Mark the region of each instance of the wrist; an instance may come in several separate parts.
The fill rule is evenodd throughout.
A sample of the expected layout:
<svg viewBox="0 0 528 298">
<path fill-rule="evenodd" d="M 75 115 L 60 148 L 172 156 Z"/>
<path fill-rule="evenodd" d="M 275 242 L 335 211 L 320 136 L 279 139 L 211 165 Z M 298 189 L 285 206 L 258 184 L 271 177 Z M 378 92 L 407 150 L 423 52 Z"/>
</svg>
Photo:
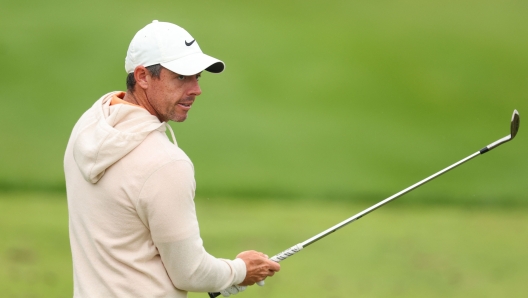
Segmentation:
<svg viewBox="0 0 528 298">
<path fill-rule="evenodd" d="M 233 267 L 235 271 L 236 276 L 234 281 L 234 285 L 238 285 L 243 282 L 246 276 L 247 271 L 246 264 L 244 260 L 240 258 L 236 258 L 233 262 Z"/>
</svg>

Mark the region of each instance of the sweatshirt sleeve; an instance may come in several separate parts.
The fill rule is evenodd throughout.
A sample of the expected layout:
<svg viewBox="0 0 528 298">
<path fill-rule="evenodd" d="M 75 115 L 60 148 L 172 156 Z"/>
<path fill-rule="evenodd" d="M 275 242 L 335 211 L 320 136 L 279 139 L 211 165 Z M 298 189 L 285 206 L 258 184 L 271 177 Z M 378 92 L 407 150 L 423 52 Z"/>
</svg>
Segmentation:
<svg viewBox="0 0 528 298">
<path fill-rule="evenodd" d="M 146 181 L 141 191 L 137 204 L 137 210 L 140 217 L 150 231 L 152 239 L 159 252 L 161 259 L 174 286 L 179 289 L 187 291 L 201 292 L 222 290 L 234 284 L 239 284 L 244 280 L 246 272 L 245 264 L 242 259 L 229 260 L 215 258 L 206 252 L 199 232 L 199 228 L 195 210 L 194 199 L 195 187 L 194 172 L 191 162 L 184 160 L 176 160 L 168 163 L 155 171 Z"/>
</svg>

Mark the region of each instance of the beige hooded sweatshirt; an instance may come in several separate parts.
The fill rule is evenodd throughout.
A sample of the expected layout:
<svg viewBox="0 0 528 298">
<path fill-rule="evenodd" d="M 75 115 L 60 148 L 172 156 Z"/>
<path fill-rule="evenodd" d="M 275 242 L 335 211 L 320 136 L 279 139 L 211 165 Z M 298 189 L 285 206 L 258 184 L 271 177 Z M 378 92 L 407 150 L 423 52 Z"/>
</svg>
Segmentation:
<svg viewBox="0 0 528 298">
<path fill-rule="evenodd" d="M 188 157 L 177 145 L 170 142 L 165 133 L 167 126 L 141 107 L 124 104 L 109 104 L 114 96 L 123 97 L 123 92 L 112 92 L 99 99 L 79 120 L 73 130 L 66 150 L 64 164 L 67 190 L 70 236 L 74 276 L 74 297 L 187 297 L 187 291 L 205 292 L 222 290 L 232 285 L 241 283 L 245 277 L 246 267 L 242 259 L 228 260 L 215 258 L 205 251 L 200 237 L 194 202 L 195 185 L 193 165 Z"/>
</svg>

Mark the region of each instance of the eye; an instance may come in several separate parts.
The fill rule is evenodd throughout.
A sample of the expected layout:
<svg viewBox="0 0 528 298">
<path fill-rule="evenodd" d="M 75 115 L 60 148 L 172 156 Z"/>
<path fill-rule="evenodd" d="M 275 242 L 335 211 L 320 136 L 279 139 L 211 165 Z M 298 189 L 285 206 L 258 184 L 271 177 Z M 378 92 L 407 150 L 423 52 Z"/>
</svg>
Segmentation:
<svg viewBox="0 0 528 298">
<path fill-rule="evenodd" d="M 181 81 L 185 80 L 186 77 L 183 75 L 178 75 L 178 80 L 182 80 Z"/>
<path fill-rule="evenodd" d="M 197 74 L 196 76 L 196 80 L 199 81 L 201 77 L 201 74 Z"/>
</svg>

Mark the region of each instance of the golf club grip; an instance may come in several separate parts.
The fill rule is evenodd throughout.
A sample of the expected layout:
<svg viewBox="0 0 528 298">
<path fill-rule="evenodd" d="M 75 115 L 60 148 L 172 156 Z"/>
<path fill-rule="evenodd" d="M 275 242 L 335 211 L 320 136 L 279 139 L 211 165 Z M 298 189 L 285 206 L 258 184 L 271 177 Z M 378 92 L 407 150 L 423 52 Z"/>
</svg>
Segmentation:
<svg viewBox="0 0 528 298">
<path fill-rule="evenodd" d="M 293 246 L 274 256 L 269 259 L 271 260 L 278 263 L 282 261 L 296 253 L 303 249 L 303 247 L 301 244 L 297 244 Z M 209 298 L 213 298 L 218 296 L 222 294 L 219 292 L 209 292 Z"/>
<path fill-rule="evenodd" d="M 278 263 L 282 261 L 296 253 L 303 249 L 302 243 L 301 245 L 300 243 L 293 246 L 274 256 L 269 259 L 271 260 Z"/>
</svg>

